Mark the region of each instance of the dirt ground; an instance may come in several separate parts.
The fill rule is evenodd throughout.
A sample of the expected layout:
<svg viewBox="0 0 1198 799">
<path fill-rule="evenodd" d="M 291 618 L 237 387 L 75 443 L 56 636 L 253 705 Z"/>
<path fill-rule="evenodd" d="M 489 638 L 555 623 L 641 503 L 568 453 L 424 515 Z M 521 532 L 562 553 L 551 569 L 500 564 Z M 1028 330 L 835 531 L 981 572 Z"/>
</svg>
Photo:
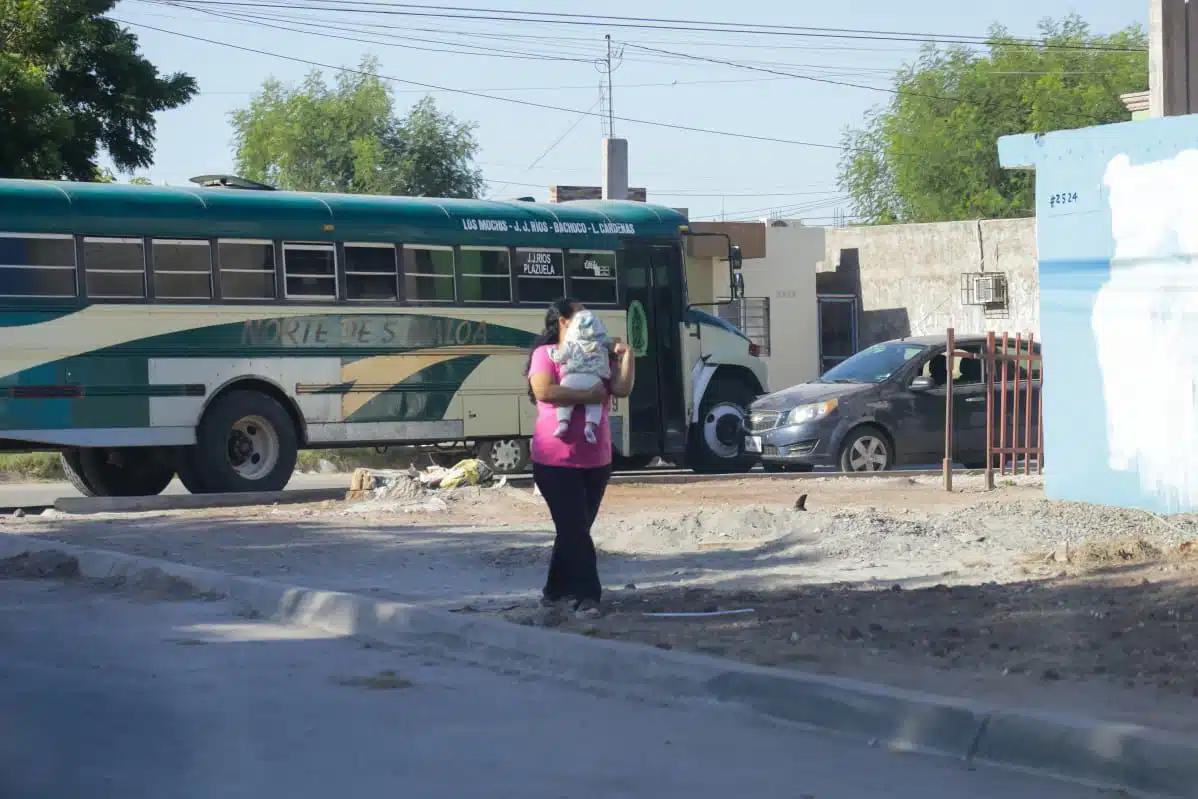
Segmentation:
<svg viewBox="0 0 1198 799">
<path fill-rule="evenodd" d="M 979 477 L 957 477 L 955 493 L 945 493 L 936 479 L 896 475 L 880 479 L 758 477 L 681 485 L 613 484 L 595 531 L 605 589 L 605 616 L 584 623 L 540 610 L 535 601 L 552 544 L 551 530 L 543 503 L 525 488 L 471 489 L 406 498 L 192 512 L 66 517 L 58 514 L 0 521 L 0 531 L 44 537 L 330 588 L 358 591 L 463 612 L 489 613 L 520 623 L 713 654 L 760 664 L 887 682 L 921 690 L 1076 712 L 1198 733 L 1198 519 L 1044 500 L 1037 477 L 1006 479 L 995 492 L 983 491 Z M 650 615 L 724 612 L 730 615 L 676 616 Z M 803 493 L 805 511 L 794 507 Z"/>
</svg>

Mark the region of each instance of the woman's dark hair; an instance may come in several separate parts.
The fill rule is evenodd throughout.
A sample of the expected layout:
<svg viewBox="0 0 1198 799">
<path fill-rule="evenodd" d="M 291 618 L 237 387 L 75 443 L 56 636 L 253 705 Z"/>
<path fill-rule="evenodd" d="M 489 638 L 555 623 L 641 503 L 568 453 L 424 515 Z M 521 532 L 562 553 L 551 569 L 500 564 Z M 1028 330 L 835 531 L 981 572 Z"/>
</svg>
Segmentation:
<svg viewBox="0 0 1198 799">
<path fill-rule="evenodd" d="M 534 340 L 526 365 L 524 372 L 527 381 L 531 368 L 533 353 L 540 347 L 546 345 L 555 345 L 559 343 L 560 329 L 560 320 L 564 319 L 569 320 L 573 315 L 575 306 L 579 304 L 578 300 L 566 297 L 557 299 L 551 302 L 546 311 L 544 329 Z M 529 382 L 528 395 L 531 401 L 535 403 L 535 396 Z"/>
</svg>

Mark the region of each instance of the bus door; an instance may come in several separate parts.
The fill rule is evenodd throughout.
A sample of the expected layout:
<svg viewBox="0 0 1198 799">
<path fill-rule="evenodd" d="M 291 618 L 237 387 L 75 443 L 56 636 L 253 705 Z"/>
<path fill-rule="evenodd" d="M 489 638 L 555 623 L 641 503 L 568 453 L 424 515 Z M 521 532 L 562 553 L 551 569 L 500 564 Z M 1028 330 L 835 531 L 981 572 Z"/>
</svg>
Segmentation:
<svg viewBox="0 0 1198 799">
<path fill-rule="evenodd" d="M 685 300 L 685 287 L 680 246 L 676 243 L 654 245 L 642 243 L 628 246 L 623 252 L 621 274 L 624 287 L 624 303 L 628 313 L 628 343 L 636 355 L 636 379 L 626 415 L 630 426 L 630 455 L 678 455 L 685 452 L 687 439 L 684 381 L 687 377 L 682 355 L 681 330 Z"/>
</svg>

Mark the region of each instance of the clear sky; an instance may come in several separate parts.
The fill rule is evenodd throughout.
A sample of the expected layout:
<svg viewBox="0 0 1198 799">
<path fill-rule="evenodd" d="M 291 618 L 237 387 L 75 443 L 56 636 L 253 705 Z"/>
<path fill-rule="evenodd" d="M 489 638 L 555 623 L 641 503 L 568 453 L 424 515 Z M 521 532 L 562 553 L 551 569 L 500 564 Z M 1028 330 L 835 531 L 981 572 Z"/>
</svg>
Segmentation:
<svg viewBox="0 0 1198 799">
<path fill-rule="evenodd" d="M 442 109 L 477 124 L 481 165 L 492 197 L 545 196 L 548 184 L 599 185 L 602 122 L 581 112 L 598 112 L 600 75 L 595 62 L 604 52 L 607 33 L 624 52 L 614 80 L 615 133 L 630 140 L 631 185 L 647 187 L 651 201 L 689 209 L 693 218 L 750 218 L 775 213 L 827 224 L 842 200 L 835 192 L 837 149 L 757 141 L 620 121 L 621 117 L 835 146 L 844 127 L 859 123 L 867 109 L 888 99 L 887 93 L 761 73 L 642 49 L 746 63 L 793 74 L 885 87 L 893 70 L 916 55 L 918 43 L 870 39 L 746 35 L 528 23 L 496 19 L 465 20 L 357 11 L 396 11 L 395 0 L 228 0 L 229 6 L 199 1 L 210 13 L 182 8 L 189 0 L 122 0 L 112 15 L 121 20 L 335 66 L 355 66 L 366 53 L 379 57 L 382 75 L 558 107 L 552 110 L 393 83 L 398 112 L 430 92 Z M 1097 32 L 1109 32 L 1135 22 L 1146 26 L 1147 0 L 1018 0 L 989 4 L 950 0 L 838 0 L 744 0 L 738 3 L 608 0 L 599 9 L 609 15 L 908 32 L 945 36 L 982 36 L 993 21 L 1005 25 L 1013 35 L 1034 36 L 1038 20 L 1079 10 Z M 201 93 L 188 106 L 159 116 L 155 165 L 144 173 L 156 183 L 182 184 L 196 174 L 234 171 L 229 112 L 245 105 L 267 76 L 298 82 L 313 66 L 134 26 L 146 55 L 164 72 L 183 70 L 197 78 Z M 457 0 L 464 7 L 596 14 L 595 4 L 567 0 Z"/>
</svg>

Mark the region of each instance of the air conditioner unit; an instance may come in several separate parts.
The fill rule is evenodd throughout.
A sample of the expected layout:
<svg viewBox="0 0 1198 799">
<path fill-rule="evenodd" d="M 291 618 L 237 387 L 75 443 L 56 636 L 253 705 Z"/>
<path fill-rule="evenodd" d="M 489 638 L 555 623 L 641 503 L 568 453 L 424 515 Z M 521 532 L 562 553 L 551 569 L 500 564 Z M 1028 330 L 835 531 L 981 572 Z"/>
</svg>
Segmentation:
<svg viewBox="0 0 1198 799">
<path fill-rule="evenodd" d="M 1005 281 L 1003 276 L 999 274 L 980 274 L 972 276 L 972 296 L 975 303 L 983 305 L 999 304 L 1005 302 Z"/>
</svg>

